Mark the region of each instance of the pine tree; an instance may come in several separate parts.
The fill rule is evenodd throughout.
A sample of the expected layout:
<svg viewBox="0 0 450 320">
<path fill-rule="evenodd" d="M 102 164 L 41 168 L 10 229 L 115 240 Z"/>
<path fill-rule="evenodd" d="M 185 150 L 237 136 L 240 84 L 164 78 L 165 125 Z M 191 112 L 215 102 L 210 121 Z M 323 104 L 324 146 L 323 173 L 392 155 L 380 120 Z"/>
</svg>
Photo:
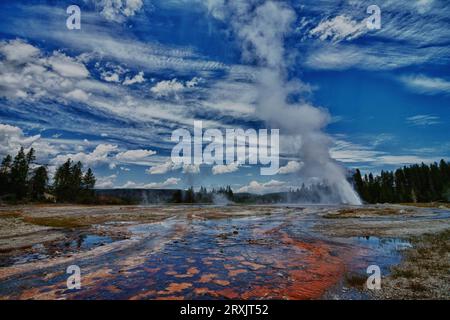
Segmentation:
<svg viewBox="0 0 450 320">
<path fill-rule="evenodd" d="M 190 203 L 194 203 L 195 199 L 194 188 L 191 186 L 186 192 L 185 201 L 183 202 Z"/>
<path fill-rule="evenodd" d="M 353 177 L 355 184 L 356 190 L 359 194 L 360 196 L 364 198 L 366 192 L 365 191 L 364 184 L 362 178 L 361 173 L 359 169 L 356 169 L 356 171 Z"/>
<path fill-rule="evenodd" d="M 11 178 L 12 190 L 15 194 L 17 199 L 22 199 L 26 196 L 27 192 L 27 182 L 29 166 L 28 157 L 25 153 L 23 147 L 21 147 L 18 153 L 14 159 L 11 169 Z M 33 155 L 32 154 L 31 150 L 29 154 Z"/>
<path fill-rule="evenodd" d="M 173 203 L 182 203 L 182 194 L 181 190 L 176 190 L 173 195 L 172 200 Z"/>
<path fill-rule="evenodd" d="M 71 196 L 71 180 L 72 162 L 69 158 L 64 164 L 57 168 L 54 178 L 54 182 L 53 187 L 55 195 L 58 201 L 64 202 L 69 200 Z"/>
<path fill-rule="evenodd" d="M 84 175 L 83 175 L 81 183 L 81 189 L 78 196 L 78 201 L 82 203 L 90 203 L 94 202 L 95 198 L 95 193 L 94 189 L 96 181 L 96 179 L 91 169 L 89 167 L 88 169 Z"/>
<path fill-rule="evenodd" d="M 43 166 L 41 166 L 36 169 L 35 170 L 30 182 L 30 188 L 31 198 L 35 200 L 43 200 L 44 198 L 44 194 L 47 190 L 48 186 L 48 178 L 47 169 Z"/>
<path fill-rule="evenodd" d="M 6 194 L 11 191 L 11 176 L 12 158 L 10 155 L 6 155 L 4 159 L 2 161 L 0 168 L 0 196 Z"/>
<path fill-rule="evenodd" d="M 385 202 L 419 202 L 442 201 L 450 201 L 450 165 L 442 159 L 439 164 L 433 163 L 428 165 L 423 163 L 419 165 L 417 164 L 395 170 L 395 172 L 389 171 L 382 171 L 379 176 L 375 176 L 371 173 L 362 179 L 358 169 L 353 177 L 356 188 L 363 200 L 370 203 Z"/>
<path fill-rule="evenodd" d="M 94 188 L 96 183 L 96 179 L 90 167 L 84 175 L 82 181 L 83 188 L 89 190 L 93 190 Z"/>
</svg>

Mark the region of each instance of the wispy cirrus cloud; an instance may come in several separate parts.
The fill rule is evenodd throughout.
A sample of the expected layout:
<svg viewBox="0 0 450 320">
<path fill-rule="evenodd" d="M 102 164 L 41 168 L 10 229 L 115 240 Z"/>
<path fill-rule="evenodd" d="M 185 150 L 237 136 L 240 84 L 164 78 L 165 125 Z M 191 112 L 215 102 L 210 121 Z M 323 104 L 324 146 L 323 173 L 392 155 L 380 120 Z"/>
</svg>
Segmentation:
<svg viewBox="0 0 450 320">
<path fill-rule="evenodd" d="M 440 118 L 440 117 L 433 115 L 417 115 L 406 118 L 406 122 L 409 124 L 417 126 L 428 126 L 437 124 L 441 123 Z"/>
<path fill-rule="evenodd" d="M 350 17 L 345 15 L 339 15 L 335 17 L 328 20 L 324 20 L 318 25 L 309 32 L 310 36 L 317 37 L 321 40 L 330 40 L 334 42 L 338 42 L 344 40 L 350 40 L 355 39 L 359 37 L 368 31 L 366 24 L 366 20 L 358 21 L 354 20 Z"/>
<path fill-rule="evenodd" d="M 442 94 L 446 94 L 446 95 L 450 94 L 450 81 L 442 78 L 435 77 L 431 77 L 421 74 L 416 75 L 409 75 L 400 77 L 400 81 L 409 89 L 417 93 L 431 95 Z"/>
<path fill-rule="evenodd" d="M 388 70 L 428 63 L 441 65 L 448 63 L 450 51 L 448 44 L 450 25 L 446 18 L 450 12 L 450 6 L 442 1 L 421 0 L 401 3 L 397 1 L 385 1 L 380 5 L 382 26 L 381 30 L 368 30 L 365 24 L 367 18 L 366 9 L 374 2 L 363 0 L 361 1 L 349 1 L 344 4 L 336 5 L 329 3 L 314 1 L 318 5 L 305 6 L 305 10 L 309 13 L 299 27 L 299 35 L 307 52 L 306 59 L 302 56 L 303 65 L 308 68 L 322 70 L 341 70 L 353 68 L 368 70 Z M 302 36 L 306 33 L 309 37 Z"/>
</svg>

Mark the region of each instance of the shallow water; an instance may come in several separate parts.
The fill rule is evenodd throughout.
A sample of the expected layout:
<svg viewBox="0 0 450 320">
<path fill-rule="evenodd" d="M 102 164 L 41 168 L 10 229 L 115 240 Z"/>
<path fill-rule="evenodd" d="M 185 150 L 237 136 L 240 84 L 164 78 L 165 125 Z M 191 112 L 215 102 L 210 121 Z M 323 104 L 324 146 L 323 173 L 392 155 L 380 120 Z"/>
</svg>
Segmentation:
<svg viewBox="0 0 450 320">
<path fill-rule="evenodd" d="M 72 240 L 68 241 L 51 243 L 49 244 L 37 244 L 20 252 L 17 254 L 12 253 L 3 255 L 0 259 L 0 267 L 4 267 L 24 264 L 32 262 L 39 261 L 51 258 L 55 256 L 83 250 L 88 250 L 93 248 L 111 243 L 114 241 L 111 237 L 92 234 L 86 234 L 81 234 L 71 235 Z"/>
<path fill-rule="evenodd" d="M 201 218 L 203 210 L 208 211 L 212 207 L 186 207 L 186 214 L 173 216 L 160 222 L 122 224 L 131 233 L 130 240 L 118 241 L 108 237 L 85 233 L 62 245 L 55 244 L 61 250 L 87 252 L 104 248 L 93 255 L 80 256 L 60 263 L 58 259 L 51 263 L 46 252 L 52 250 L 45 247 L 37 248 L 25 258 L 20 256 L 15 257 L 15 265 L 24 268 L 19 271 L 12 268 L 0 268 L 0 297 L 8 299 L 14 298 L 117 299 L 258 299 L 318 299 L 332 293 L 333 297 L 363 299 L 368 297 L 352 289 L 345 289 L 344 276 L 348 273 L 366 274 L 367 266 L 374 264 L 380 267 L 383 275 L 388 274 L 391 266 L 401 262 L 402 252 L 411 245 L 408 241 L 400 238 L 360 237 L 332 237 L 319 233 L 315 227 L 318 223 L 333 224 L 333 220 L 324 220 L 319 216 L 332 207 L 296 206 L 275 206 L 264 214 L 258 214 L 260 207 L 244 207 L 245 215 L 205 219 Z M 81 267 L 82 273 L 82 290 L 67 290 L 65 268 L 73 263 Z M 32 262 L 44 263 L 48 260 L 48 264 L 35 269 Z M 188 214 L 194 208 L 196 217 Z M 119 225 L 108 222 L 102 226 Z M 441 219 L 445 218 L 446 213 L 439 214 Z"/>
</svg>

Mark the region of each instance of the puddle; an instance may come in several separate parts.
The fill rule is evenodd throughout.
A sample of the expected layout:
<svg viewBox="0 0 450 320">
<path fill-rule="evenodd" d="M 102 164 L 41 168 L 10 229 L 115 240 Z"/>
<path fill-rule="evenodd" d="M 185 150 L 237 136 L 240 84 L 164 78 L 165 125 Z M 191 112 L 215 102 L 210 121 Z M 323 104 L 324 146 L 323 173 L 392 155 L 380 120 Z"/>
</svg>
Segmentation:
<svg viewBox="0 0 450 320">
<path fill-rule="evenodd" d="M 77 250 L 88 250 L 98 246 L 104 245 L 110 243 L 114 241 L 113 239 L 107 236 L 91 235 L 80 235 L 77 239 L 65 244 L 65 247 L 70 249 Z"/>
<path fill-rule="evenodd" d="M 361 251 L 361 255 L 357 256 L 356 260 L 360 263 L 356 264 L 364 266 L 362 272 L 365 273 L 366 268 L 370 265 L 375 265 L 379 266 L 383 275 L 388 275 L 390 272 L 390 267 L 400 263 L 402 259 L 402 251 L 412 247 L 411 243 L 406 240 L 398 238 L 365 237 L 356 237 L 352 238 L 352 242 L 366 249 Z"/>
<path fill-rule="evenodd" d="M 15 255 L 7 254 L 1 257 L 0 258 L 0 267 L 5 267 L 13 265 L 19 265 L 55 257 L 79 251 L 83 251 L 92 249 L 96 247 L 111 243 L 114 241 L 111 237 L 92 234 L 81 234 L 76 236 L 69 236 L 69 239 L 65 241 L 59 241 L 47 244 L 38 244 L 34 245 L 24 253 L 19 255 Z"/>
</svg>

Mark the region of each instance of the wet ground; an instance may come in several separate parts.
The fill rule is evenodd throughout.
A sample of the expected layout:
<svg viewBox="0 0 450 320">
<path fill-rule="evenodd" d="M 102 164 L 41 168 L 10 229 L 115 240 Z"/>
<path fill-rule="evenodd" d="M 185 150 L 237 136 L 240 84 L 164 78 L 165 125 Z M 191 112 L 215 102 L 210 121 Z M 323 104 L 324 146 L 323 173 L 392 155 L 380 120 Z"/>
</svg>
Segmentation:
<svg viewBox="0 0 450 320">
<path fill-rule="evenodd" d="M 426 233 L 436 233 L 450 229 L 450 211 L 443 209 L 385 206 L 349 208 L 328 206 L 229 206 L 223 207 L 203 206 L 135 207 L 20 207 L 0 209 L 0 299 L 322 299 L 367 299 L 375 297 L 348 282 L 349 275 L 363 280 L 367 277 L 366 270 L 369 265 L 379 265 L 383 276 L 389 275 L 392 266 L 402 263 L 402 252 L 413 246 L 407 238 Z M 68 290 L 66 268 L 75 264 L 81 268 L 81 289 Z"/>
</svg>

